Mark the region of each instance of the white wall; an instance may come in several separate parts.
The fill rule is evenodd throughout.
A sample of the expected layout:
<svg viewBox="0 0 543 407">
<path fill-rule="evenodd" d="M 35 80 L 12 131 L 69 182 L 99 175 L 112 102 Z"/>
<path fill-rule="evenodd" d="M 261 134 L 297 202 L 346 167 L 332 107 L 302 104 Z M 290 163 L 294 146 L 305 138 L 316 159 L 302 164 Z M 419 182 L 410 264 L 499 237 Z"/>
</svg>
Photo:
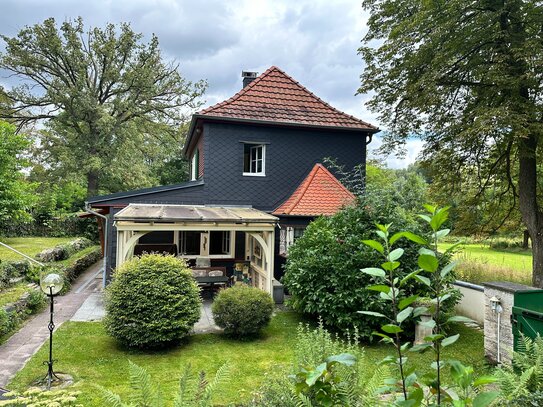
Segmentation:
<svg viewBox="0 0 543 407">
<path fill-rule="evenodd" d="M 482 286 L 473 285 L 474 287 L 470 288 L 456 284 L 453 287 L 457 289 L 464 295 L 456 307 L 456 312 L 460 315 L 465 316 L 472 319 L 482 326 L 483 326 L 485 318 L 485 298 Z M 479 289 L 474 288 L 480 287 Z"/>
</svg>

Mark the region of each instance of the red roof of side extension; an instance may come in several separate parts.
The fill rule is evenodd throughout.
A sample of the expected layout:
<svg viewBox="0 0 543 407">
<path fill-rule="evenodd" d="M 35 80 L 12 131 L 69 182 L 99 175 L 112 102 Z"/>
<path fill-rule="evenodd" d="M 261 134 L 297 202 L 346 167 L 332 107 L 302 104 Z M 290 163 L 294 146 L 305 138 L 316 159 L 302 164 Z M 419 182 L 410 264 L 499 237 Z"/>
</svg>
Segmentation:
<svg viewBox="0 0 543 407">
<path fill-rule="evenodd" d="M 267 121 L 318 126 L 342 127 L 353 129 L 369 130 L 374 132 L 379 129 L 372 125 L 336 109 L 319 98 L 291 77 L 277 67 L 272 66 L 231 98 L 227 100 L 202 110 L 199 115 L 250 120 Z"/>
<path fill-rule="evenodd" d="M 316 164 L 309 174 L 288 199 L 273 212 L 274 215 L 316 216 L 323 215 L 333 215 L 343 207 L 355 203 L 356 197 L 344 186 L 321 164 Z"/>
</svg>

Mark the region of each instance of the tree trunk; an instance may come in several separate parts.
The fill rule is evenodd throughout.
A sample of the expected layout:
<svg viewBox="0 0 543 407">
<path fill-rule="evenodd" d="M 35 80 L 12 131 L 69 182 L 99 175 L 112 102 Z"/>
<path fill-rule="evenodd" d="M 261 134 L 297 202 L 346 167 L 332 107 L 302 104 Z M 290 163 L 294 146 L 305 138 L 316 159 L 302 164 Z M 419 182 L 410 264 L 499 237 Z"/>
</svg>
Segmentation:
<svg viewBox="0 0 543 407">
<path fill-rule="evenodd" d="M 87 173 L 87 198 L 94 196 L 98 194 L 98 172 L 93 170 L 92 170 Z"/>
<path fill-rule="evenodd" d="M 530 237 L 529 232 L 528 230 L 524 230 L 523 235 L 523 239 L 522 248 L 526 250 L 528 249 L 529 245 L 529 239 Z"/>
<path fill-rule="evenodd" d="M 523 220 L 529 232 L 532 242 L 533 264 L 532 284 L 536 287 L 543 288 L 543 215 L 540 210 L 537 201 L 537 167 L 536 156 L 538 140 L 538 136 L 534 135 L 521 138 L 519 142 L 519 205 Z"/>
</svg>

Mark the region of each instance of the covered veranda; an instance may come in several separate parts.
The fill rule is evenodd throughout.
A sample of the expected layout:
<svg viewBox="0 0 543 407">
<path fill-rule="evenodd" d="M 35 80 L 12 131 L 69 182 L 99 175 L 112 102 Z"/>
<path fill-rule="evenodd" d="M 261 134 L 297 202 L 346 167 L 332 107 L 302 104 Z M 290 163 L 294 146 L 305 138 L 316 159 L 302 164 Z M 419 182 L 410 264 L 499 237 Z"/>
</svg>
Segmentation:
<svg viewBox="0 0 543 407">
<path fill-rule="evenodd" d="M 239 260 L 250 262 L 251 284 L 273 294 L 273 284 L 275 228 L 279 219 L 267 213 L 248 207 L 159 204 L 131 204 L 113 216 L 117 233 L 116 266 L 118 267 L 134 255 L 134 250 L 141 238 L 153 232 L 169 232 L 173 234 L 172 244 L 178 256 L 188 259 L 195 258 L 195 253 L 187 251 L 187 247 L 193 248 L 195 243 L 183 240 L 197 235 L 198 256 L 203 255 L 207 257 L 220 259 L 234 257 L 238 232 L 244 232 L 244 258 Z M 211 237 L 217 235 L 217 232 L 223 232 L 219 248 L 223 246 L 223 251 L 218 254 L 211 252 Z"/>
</svg>

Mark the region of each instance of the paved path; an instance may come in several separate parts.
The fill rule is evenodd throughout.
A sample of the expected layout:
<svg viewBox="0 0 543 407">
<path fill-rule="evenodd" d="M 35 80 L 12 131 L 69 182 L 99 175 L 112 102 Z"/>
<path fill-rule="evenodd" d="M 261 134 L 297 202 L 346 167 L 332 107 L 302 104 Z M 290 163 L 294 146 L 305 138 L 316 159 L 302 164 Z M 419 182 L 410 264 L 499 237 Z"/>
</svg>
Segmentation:
<svg viewBox="0 0 543 407">
<path fill-rule="evenodd" d="M 9 338 L 4 344 L 0 345 L 0 388 L 5 387 L 11 378 L 16 374 L 47 340 L 50 334 L 47 327 L 49 319 L 49 307 L 30 320 L 16 333 Z M 88 269 L 73 282 L 70 292 L 63 296 L 55 297 L 55 313 L 54 320 L 57 328 L 64 322 L 71 319 L 88 297 L 95 293 L 99 293 L 101 289 L 101 275 L 100 271 L 102 264 L 101 260 Z"/>
<path fill-rule="evenodd" d="M 220 332 L 223 330 L 215 325 L 211 309 L 212 300 L 208 299 L 205 299 L 202 305 L 200 319 L 195 325 L 193 331 L 195 333 L 201 333 Z"/>
<path fill-rule="evenodd" d="M 80 321 L 89 322 L 101 320 L 105 315 L 102 292 L 91 293 L 71 319 L 73 321 Z M 212 299 L 204 299 L 201 309 L 200 320 L 194 325 L 193 333 L 202 333 L 219 332 L 223 330 L 216 326 L 212 314 L 211 309 Z"/>
</svg>

